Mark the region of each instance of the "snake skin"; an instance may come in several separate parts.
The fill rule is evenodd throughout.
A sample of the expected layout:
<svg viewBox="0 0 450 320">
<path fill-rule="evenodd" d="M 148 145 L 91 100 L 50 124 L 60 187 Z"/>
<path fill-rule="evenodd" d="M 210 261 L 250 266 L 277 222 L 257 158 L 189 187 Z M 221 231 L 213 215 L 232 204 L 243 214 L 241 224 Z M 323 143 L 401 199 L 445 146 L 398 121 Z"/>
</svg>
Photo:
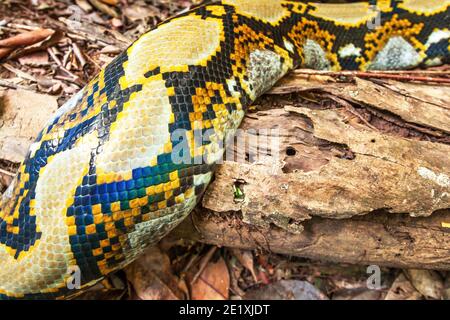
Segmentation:
<svg viewBox="0 0 450 320">
<path fill-rule="evenodd" d="M 197 8 L 167 21 L 142 36 L 98 74 L 89 84 L 63 106 L 40 133 L 19 170 L 18 176 L 3 197 L 0 214 L 0 299 L 36 299 L 65 298 L 78 293 L 67 285 L 74 269 L 81 273 L 81 289 L 86 288 L 134 260 L 145 247 L 158 241 L 187 216 L 199 200 L 212 178 L 215 164 L 222 156 L 224 143 L 237 129 L 249 105 L 291 69 L 301 66 L 319 69 L 405 69 L 420 66 L 438 65 L 449 61 L 449 0 L 383 0 L 343 5 L 303 3 L 296 1 L 266 0 L 228 0 Z M 199 142 L 195 137 L 201 136 L 209 138 Z"/>
</svg>

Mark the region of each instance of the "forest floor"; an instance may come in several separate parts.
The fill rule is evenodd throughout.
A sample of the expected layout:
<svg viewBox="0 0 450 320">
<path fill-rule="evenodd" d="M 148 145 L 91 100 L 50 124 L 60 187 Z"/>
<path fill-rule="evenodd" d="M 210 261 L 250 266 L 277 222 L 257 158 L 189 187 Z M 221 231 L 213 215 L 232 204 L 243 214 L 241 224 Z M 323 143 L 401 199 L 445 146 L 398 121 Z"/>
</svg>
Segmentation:
<svg viewBox="0 0 450 320">
<path fill-rule="evenodd" d="M 81 88 L 120 52 L 145 31 L 170 16 L 188 9 L 201 1 L 177 0 L 133 0 L 5 0 L 0 3 L 0 96 L 0 148 L 0 193 L 11 183 L 20 162 L 33 138 L 48 116 Z M 374 269 L 363 266 L 337 264 L 279 255 L 268 252 L 246 251 L 183 241 L 163 240 L 159 245 L 148 249 L 146 253 L 129 267 L 116 273 L 80 297 L 86 299 L 260 299 L 268 298 L 289 299 L 438 299 L 447 298 L 450 293 L 449 276 L 445 273 L 434 271 L 381 268 L 381 282 L 373 281 Z"/>
</svg>

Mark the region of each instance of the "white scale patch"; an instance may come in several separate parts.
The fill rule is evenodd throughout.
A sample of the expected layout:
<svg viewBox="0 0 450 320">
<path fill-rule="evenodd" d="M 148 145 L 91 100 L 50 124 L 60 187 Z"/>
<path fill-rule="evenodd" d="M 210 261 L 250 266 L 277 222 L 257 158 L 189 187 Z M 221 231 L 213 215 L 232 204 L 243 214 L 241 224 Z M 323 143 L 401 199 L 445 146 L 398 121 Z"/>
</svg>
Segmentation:
<svg viewBox="0 0 450 320">
<path fill-rule="evenodd" d="M 284 38 L 284 43 L 285 47 L 289 52 L 294 53 L 295 51 L 295 47 L 293 43 L 285 39 Z"/>
<path fill-rule="evenodd" d="M 371 63 L 368 68 L 368 70 L 399 70 L 412 68 L 418 65 L 422 60 L 420 55 L 413 46 L 400 36 L 396 36 L 389 39 L 389 40 L 385 46 L 377 55 Z"/>
<path fill-rule="evenodd" d="M 209 184 L 210 181 L 212 177 L 212 172 L 208 172 L 203 174 L 194 175 L 193 179 L 194 181 L 194 185 L 197 186 L 204 184 Z"/>
<path fill-rule="evenodd" d="M 129 262 L 142 252 L 148 245 L 154 243 L 155 239 L 158 239 L 174 228 L 189 214 L 196 204 L 197 197 L 193 196 L 193 197 L 186 199 L 183 203 L 177 204 L 169 208 L 163 209 L 159 211 L 160 217 L 149 220 L 135 225 L 135 229 L 127 235 L 130 246 L 130 250 L 125 251 L 126 259 Z"/>
<path fill-rule="evenodd" d="M 248 79 L 247 85 L 250 89 L 250 96 L 252 100 L 254 100 L 263 93 L 274 85 L 287 71 L 282 62 L 281 61 L 281 57 L 276 53 L 269 50 L 255 50 L 250 55 L 250 59 L 248 67 Z"/>
<path fill-rule="evenodd" d="M 450 30 L 435 30 L 429 37 L 426 43 L 425 42 L 425 47 L 428 49 L 430 46 L 443 40 L 448 39 L 450 38 Z M 441 65 L 442 61 L 440 57 L 434 57 L 433 59 L 429 59 L 424 63 L 428 66 L 434 66 Z"/>
<path fill-rule="evenodd" d="M 450 38 L 450 30 L 436 30 L 432 33 L 431 33 L 425 45 L 427 48 L 431 46 L 432 44 L 440 42 L 441 40 L 448 39 Z"/>
<path fill-rule="evenodd" d="M 345 46 L 344 46 L 339 49 L 339 56 L 342 58 L 352 57 L 356 56 L 357 57 L 361 56 L 361 53 L 362 49 L 358 47 L 355 47 L 354 44 L 349 44 Z"/>
<path fill-rule="evenodd" d="M 315 41 L 310 39 L 307 39 L 303 47 L 304 60 L 304 65 L 305 67 L 317 70 L 331 70 L 331 65 L 329 61 L 326 56 L 326 54 L 322 47 Z"/>
</svg>

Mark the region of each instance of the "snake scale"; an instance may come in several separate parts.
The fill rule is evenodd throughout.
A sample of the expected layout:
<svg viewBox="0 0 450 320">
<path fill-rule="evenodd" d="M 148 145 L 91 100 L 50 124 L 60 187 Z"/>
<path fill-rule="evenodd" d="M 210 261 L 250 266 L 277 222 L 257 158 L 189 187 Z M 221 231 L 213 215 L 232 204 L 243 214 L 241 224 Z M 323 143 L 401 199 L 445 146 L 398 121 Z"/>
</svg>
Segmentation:
<svg viewBox="0 0 450 320">
<path fill-rule="evenodd" d="M 0 299 L 38 299 L 67 298 L 78 292 L 66 284 L 77 269 L 81 277 L 80 290 L 88 287 L 132 261 L 150 244 L 157 242 L 187 216 L 199 200 L 212 178 L 215 164 L 223 155 L 223 143 L 235 132 L 251 103 L 288 72 L 298 66 L 332 70 L 406 69 L 421 66 L 426 67 L 449 62 L 449 0 L 383 0 L 349 4 L 321 4 L 276 0 L 227 0 L 201 6 L 164 22 L 143 35 L 101 71 L 89 84 L 62 106 L 37 137 L 20 168 L 16 178 L 3 196 L 0 214 Z M 198 143 L 196 136 L 208 136 Z"/>
</svg>

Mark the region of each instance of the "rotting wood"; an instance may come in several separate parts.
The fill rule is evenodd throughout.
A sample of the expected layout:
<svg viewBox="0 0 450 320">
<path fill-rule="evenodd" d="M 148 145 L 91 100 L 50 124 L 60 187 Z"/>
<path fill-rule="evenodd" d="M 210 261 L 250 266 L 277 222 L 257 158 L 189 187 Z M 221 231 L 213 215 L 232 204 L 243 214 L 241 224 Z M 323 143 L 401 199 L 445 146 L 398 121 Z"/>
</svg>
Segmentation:
<svg viewBox="0 0 450 320">
<path fill-rule="evenodd" d="M 271 92 L 256 103 L 256 111 L 247 115 L 241 128 L 252 133 L 246 135 L 246 140 L 262 139 L 263 148 L 246 150 L 247 163 L 227 161 L 219 167 L 214 181 L 208 189 L 198 211 L 173 234 L 219 245 L 244 248 L 263 248 L 275 252 L 342 262 L 421 268 L 450 269 L 450 211 L 444 211 L 450 207 L 450 97 L 448 85 L 436 85 L 401 83 L 390 80 L 364 80 L 352 77 L 345 79 L 322 74 L 314 75 L 293 73 L 277 85 Z M 258 129 L 278 129 L 279 138 L 268 130 L 269 136 L 255 135 Z M 241 194 L 236 198 L 236 188 Z M 271 142 L 278 138 L 278 144 Z"/>
<path fill-rule="evenodd" d="M 375 265 L 402 268 L 410 268 L 440 270 L 450 270 L 450 244 L 448 240 L 450 236 L 450 229 L 442 226 L 445 221 L 450 222 L 450 211 L 438 212 L 429 217 L 414 218 L 404 214 L 391 214 L 384 212 L 377 212 L 369 215 L 344 219 L 334 219 L 314 217 L 302 223 L 303 232 L 293 233 L 275 226 L 261 227 L 243 222 L 241 215 L 234 212 L 211 213 L 204 210 L 197 210 L 169 235 L 170 239 L 188 239 L 223 246 L 261 251 L 335 262 L 368 265 Z"/>
</svg>

